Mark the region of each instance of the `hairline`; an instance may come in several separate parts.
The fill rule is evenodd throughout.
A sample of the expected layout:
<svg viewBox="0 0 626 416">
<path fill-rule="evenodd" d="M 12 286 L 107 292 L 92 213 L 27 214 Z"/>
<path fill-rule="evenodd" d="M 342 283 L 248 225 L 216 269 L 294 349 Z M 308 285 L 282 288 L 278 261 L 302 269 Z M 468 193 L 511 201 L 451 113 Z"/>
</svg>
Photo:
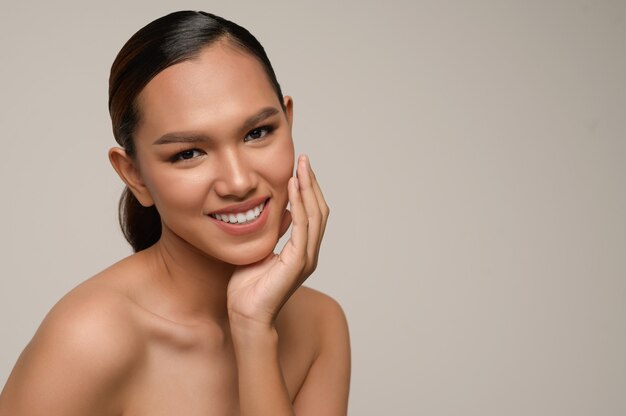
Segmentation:
<svg viewBox="0 0 626 416">
<path fill-rule="evenodd" d="M 278 94 L 267 71 L 266 64 L 249 48 L 244 44 L 240 42 L 227 31 L 217 38 L 197 49 L 197 50 L 174 61 L 157 72 L 149 79 L 134 98 L 131 107 L 135 120 L 133 132 L 129 139 L 134 142 L 134 135 L 143 120 L 139 103 L 140 98 L 147 85 L 157 76 L 166 69 L 178 64 L 189 61 L 197 61 L 200 55 L 206 50 L 216 46 L 221 46 L 226 47 L 235 52 L 254 58 L 261 66 L 262 71 L 267 80 L 278 99 L 281 110 L 284 112 L 285 108 L 283 97 L 278 97 Z M 136 159 L 136 149 L 133 145 L 134 153 L 130 155 L 132 159 Z"/>
</svg>

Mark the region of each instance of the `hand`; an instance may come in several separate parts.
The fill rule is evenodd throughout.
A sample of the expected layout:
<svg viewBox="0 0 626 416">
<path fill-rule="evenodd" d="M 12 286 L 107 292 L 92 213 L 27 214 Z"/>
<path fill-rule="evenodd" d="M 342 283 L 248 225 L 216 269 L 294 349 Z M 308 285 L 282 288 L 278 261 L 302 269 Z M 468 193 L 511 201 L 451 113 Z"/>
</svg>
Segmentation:
<svg viewBox="0 0 626 416">
<path fill-rule="evenodd" d="M 280 254 L 271 253 L 264 259 L 254 264 L 238 267 L 231 278 L 227 292 L 228 309 L 230 318 L 238 323 L 272 325 L 278 313 L 286 301 L 316 268 L 321 243 L 329 214 L 329 210 L 308 160 L 307 156 L 300 156 L 296 170 L 297 176 L 289 179 L 288 190 L 291 213 L 286 211 L 283 221 L 282 236 L 292 222 L 291 235 Z"/>
</svg>

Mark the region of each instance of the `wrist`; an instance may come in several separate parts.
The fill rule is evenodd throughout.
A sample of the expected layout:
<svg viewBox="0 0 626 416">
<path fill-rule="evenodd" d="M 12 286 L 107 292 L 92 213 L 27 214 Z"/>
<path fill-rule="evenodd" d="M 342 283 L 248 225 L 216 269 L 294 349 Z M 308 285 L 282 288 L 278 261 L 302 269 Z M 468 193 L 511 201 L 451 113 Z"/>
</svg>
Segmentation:
<svg viewBox="0 0 626 416">
<path fill-rule="evenodd" d="M 239 370 L 252 366 L 256 367 L 262 363 L 277 362 L 278 358 L 278 334 L 275 328 L 271 326 L 261 325 L 252 326 L 248 325 L 231 324 L 231 337 L 236 358 Z"/>
<path fill-rule="evenodd" d="M 229 321 L 231 334 L 234 342 L 241 341 L 247 342 L 245 341 L 267 342 L 277 340 L 278 336 L 275 325 L 273 321 L 268 322 L 246 317 L 236 313 L 229 313 Z"/>
</svg>

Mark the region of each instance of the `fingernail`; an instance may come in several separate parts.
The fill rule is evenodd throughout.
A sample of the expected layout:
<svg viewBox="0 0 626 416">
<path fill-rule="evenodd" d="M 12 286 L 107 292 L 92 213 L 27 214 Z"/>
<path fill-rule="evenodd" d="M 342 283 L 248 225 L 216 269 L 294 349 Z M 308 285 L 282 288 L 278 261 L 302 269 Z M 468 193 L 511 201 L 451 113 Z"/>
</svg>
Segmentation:
<svg viewBox="0 0 626 416">
<path fill-rule="evenodd" d="M 298 179 L 296 178 L 294 178 L 294 182 L 293 180 L 296 189 L 299 190 L 299 186 Z"/>
</svg>

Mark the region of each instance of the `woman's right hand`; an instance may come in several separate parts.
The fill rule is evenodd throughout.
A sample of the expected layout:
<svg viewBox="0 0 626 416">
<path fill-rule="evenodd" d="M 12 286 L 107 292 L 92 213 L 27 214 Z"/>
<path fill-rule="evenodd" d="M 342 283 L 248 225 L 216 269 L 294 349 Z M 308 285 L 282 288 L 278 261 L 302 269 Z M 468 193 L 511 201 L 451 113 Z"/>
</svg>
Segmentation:
<svg viewBox="0 0 626 416">
<path fill-rule="evenodd" d="M 291 212 L 287 211 L 287 221 L 283 224 L 284 232 L 288 227 L 290 214 L 292 226 L 291 236 L 279 254 L 272 253 L 259 262 L 237 268 L 229 283 L 227 294 L 229 316 L 231 317 L 231 325 L 251 325 L 271 326 L 281 308 L 289 298 L 316 269 L 321 244 L 328 218 L 329 210 L 307 157 L 303 155 L 299 157 L 296 169 L 296 177 L 292 177 L 287 185 Z"/>
</svg>

